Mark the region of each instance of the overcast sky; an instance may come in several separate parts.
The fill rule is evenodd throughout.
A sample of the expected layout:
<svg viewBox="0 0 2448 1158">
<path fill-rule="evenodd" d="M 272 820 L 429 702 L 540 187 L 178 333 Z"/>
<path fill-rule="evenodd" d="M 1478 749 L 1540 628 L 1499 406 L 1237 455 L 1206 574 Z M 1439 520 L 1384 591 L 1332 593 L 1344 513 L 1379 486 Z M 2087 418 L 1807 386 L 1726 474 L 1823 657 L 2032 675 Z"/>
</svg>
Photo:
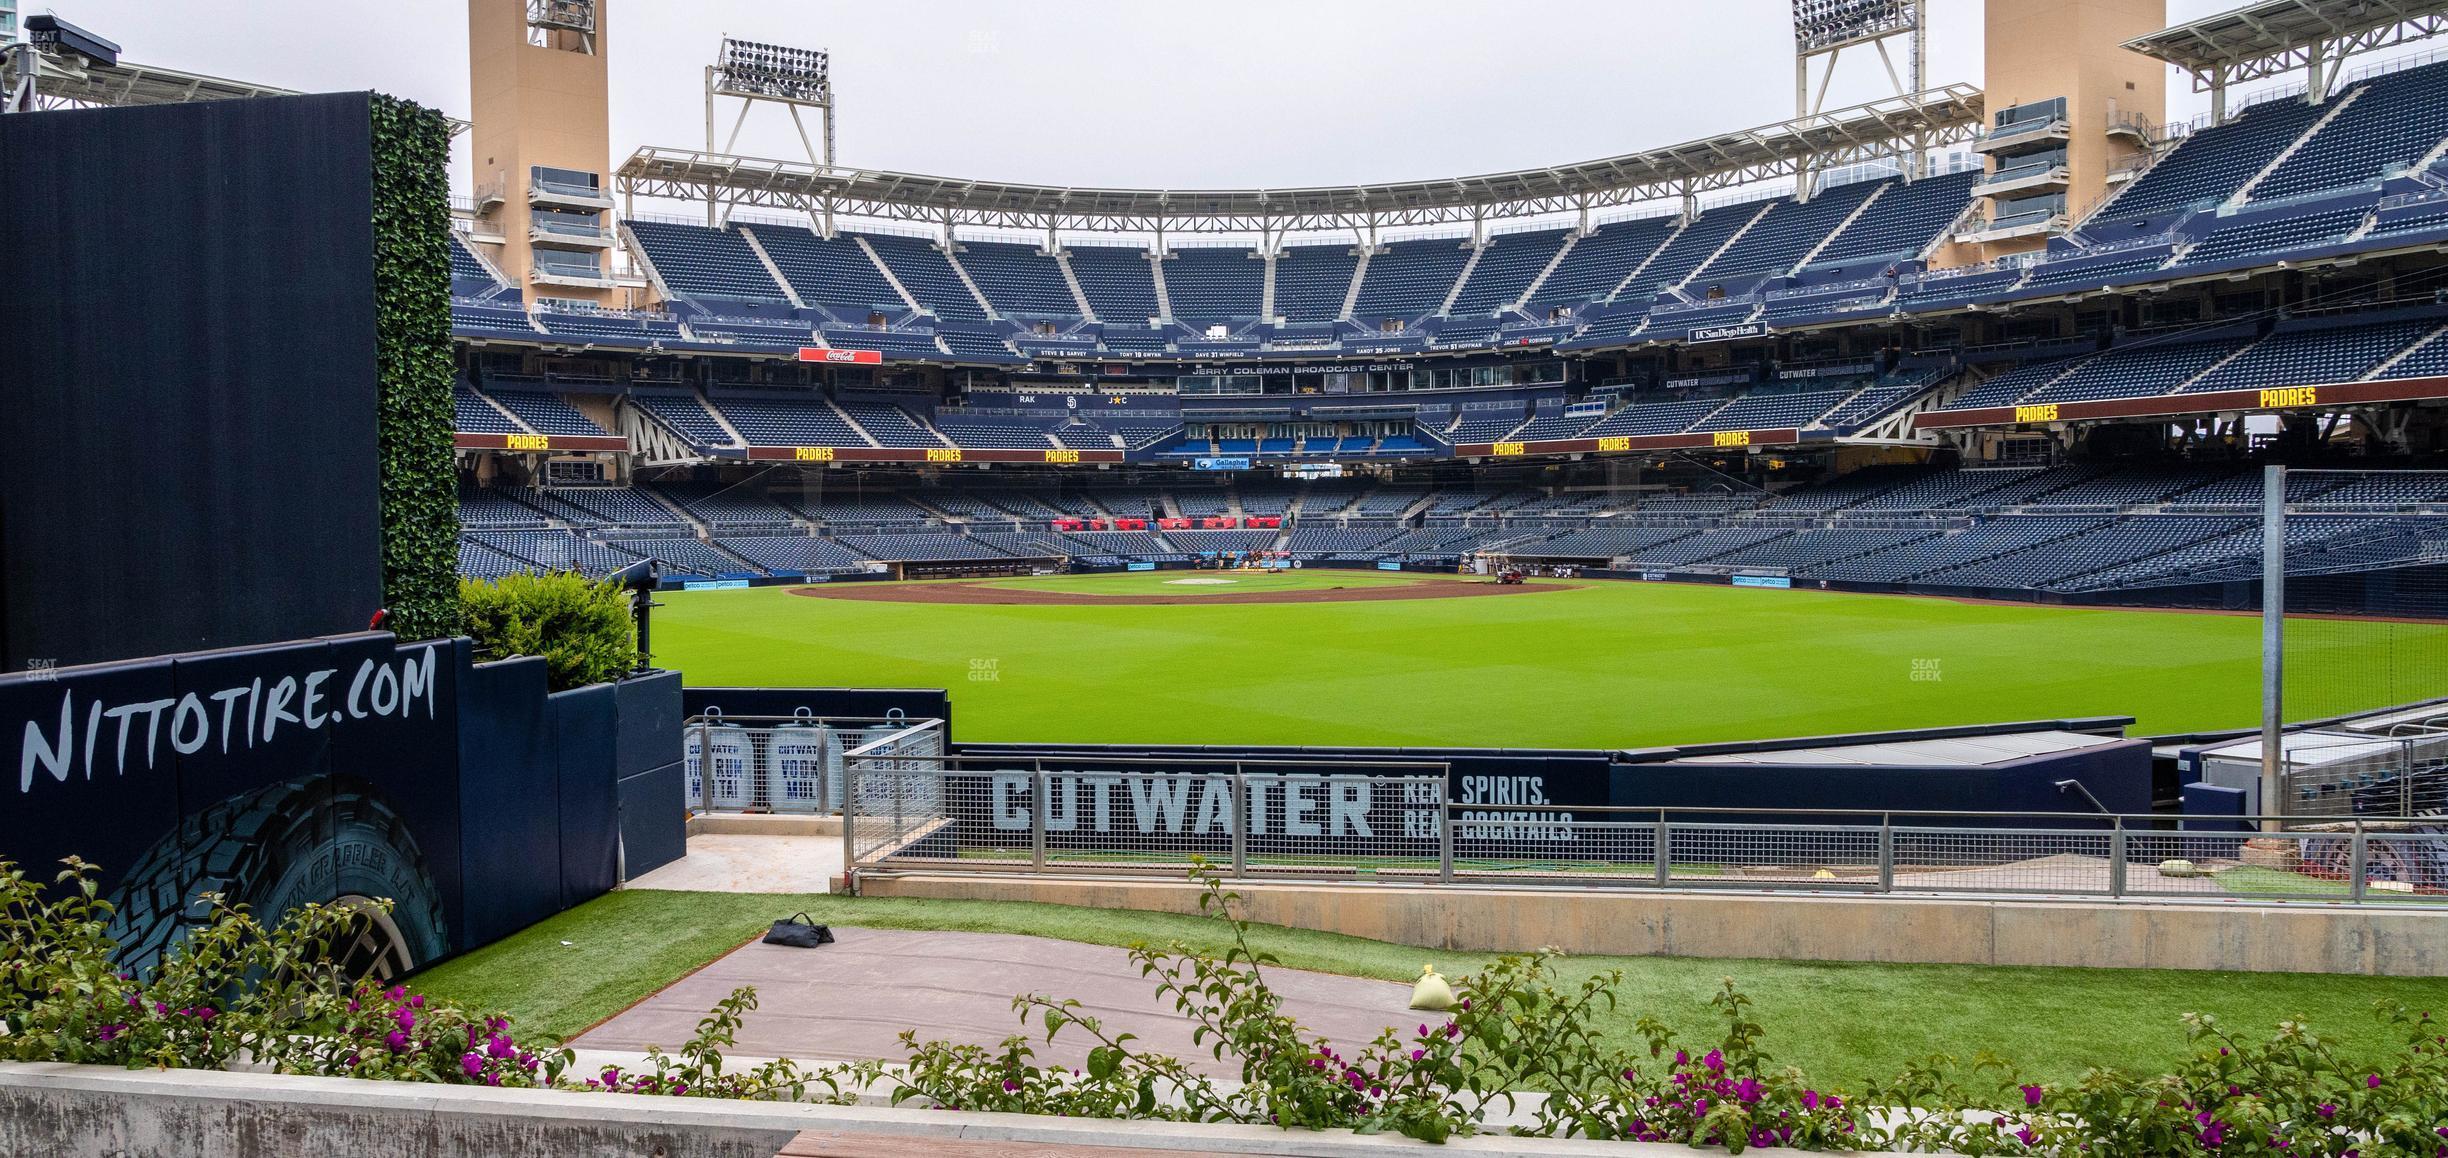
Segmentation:
<svg viewBox="0 0 2448 1158">
<path fill-rule="evenodd" d="M 1135 0 L 830 2 L 819 0 L 609 0 L 614 161 L 639 145 L 703 145 L 702 71 L 722 34 L 830 50 L 839 102 L 838 155 L 843 164 L 933 174 L 1056 184 L 1174 187 L 1332 184 L 1460 175 L 1579 161 L 1780 120 L 1794 111 L 1787 0 L 1556 0 L 1534 5 L 1456 0 L 1240 0 L 1227 4 Z M 307 90 L 378 89 L 468 115 L 465 0 L 356 3 L 61 0 L 59 14 L 123 45 L 128 60 Z M 1981 82 L 1979 0 L 1933 0 L 1928 82 Z M 1882 95 L 1889 85 L 1873 54 L 1848 52 L 1829 101 L 1831 107 Z M 785 118 L 770 106 L 752 117 L 738 152 L 803 156 Z M 2168 0 L 2171 22 L 2232 8 L 2238 0 Z M 2179 120 L 2207 107 L 2180 78 L 2170 80 L 2171 115 Z"/>
</svg>

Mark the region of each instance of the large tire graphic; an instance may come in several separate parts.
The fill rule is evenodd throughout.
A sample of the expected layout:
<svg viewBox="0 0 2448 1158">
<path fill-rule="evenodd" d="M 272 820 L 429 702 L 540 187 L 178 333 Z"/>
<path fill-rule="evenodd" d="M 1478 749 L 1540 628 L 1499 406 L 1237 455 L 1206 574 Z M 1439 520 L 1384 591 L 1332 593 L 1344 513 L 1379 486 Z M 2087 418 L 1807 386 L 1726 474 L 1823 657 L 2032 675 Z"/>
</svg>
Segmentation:
<svg viewBox="0 0 2448 1158">
<path fill-rule="evenodd" d="M 2448 827 L 2418 826 L 2406 831 L 2367 841 L 2365 876 L 2369 882 L 2395 882 L 2427 890 L 2448 889 Z M 2352 842 L 2344 838 L 2327 838 L 2308 841 L 2304 851 L 2304 862 L 2341 881 L 2352 881 Z"/>
<path fill-rule="evenodd" d="M 389 978 L 439 957 L 448 947 L 443 906 L 417 844 L 403 821 L 365 783 L 344 777 L 312 777 L 280 782 L 223 801 L 191 816 L 139 858 L 111 898 L 117 906 L 112 929 L 121 947 L 121 963 L 142 972 L 160 963 L 166 951 L 209 913 L 198 896 L 215 891 L 233 903 L 244 903 L 268 925 L 299 904 L 390 899 L 394 906 L 386 917 L 367 905 L 351 936 L 330 947 L 353 974 Z"/>
</svg>

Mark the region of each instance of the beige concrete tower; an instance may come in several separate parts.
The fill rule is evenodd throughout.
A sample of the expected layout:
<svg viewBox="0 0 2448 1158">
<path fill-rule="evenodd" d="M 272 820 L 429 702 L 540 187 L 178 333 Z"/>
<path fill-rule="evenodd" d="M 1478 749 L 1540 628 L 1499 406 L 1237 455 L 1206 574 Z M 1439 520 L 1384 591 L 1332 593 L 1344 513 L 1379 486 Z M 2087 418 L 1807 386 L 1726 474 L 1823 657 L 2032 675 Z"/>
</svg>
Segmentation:
<svg viewBox="0 0 2448 1158">
<path fill-rule="evenodd" d="M 1990 203 L 1986 226 L 1976 223 L 1967 235 L 1982 252 L 1965 258 L 1991 257 L 2036 248 L 2094 206 L 2144 156 L 2165 118 L 2165 64 L 2121 47 L 2125 41 L 2166 27 L 2165 0 L 1985 0 L 1985 89 L 1989 128 L 1977 147 L 1988 156 L 1988 175 L 1975 190 Z"/>
<path fill-rule="evenodd" d="M 501 238 L 496 264 L 513 283 L 527 287 L 529 300 L 552 297 L 615 305 L 608 107 L 607 35 L 603 0 L 468 0 L 473 129 L 471 139 L 479 234 Z"/>
</svg>

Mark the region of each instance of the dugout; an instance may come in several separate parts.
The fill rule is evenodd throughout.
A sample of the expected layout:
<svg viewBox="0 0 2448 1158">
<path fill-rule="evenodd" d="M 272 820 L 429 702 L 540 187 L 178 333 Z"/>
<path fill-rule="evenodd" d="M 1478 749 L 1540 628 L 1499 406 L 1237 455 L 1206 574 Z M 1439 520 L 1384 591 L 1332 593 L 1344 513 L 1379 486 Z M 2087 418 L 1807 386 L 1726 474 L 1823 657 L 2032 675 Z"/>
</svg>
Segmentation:
<svg viewBox="0 0 2448 1158">
<path fill-rule="evenodd" d="M 2130 717 L 2105 717 L 1839 736 L 1640 749 L 1618 753 L 1613 796 L 1618 805 L 1696 811 L 1726 807 L 1889 812 L 2142 814 L 2151 811 L 2151 743 L 2122 736 Z"/>
</svg>

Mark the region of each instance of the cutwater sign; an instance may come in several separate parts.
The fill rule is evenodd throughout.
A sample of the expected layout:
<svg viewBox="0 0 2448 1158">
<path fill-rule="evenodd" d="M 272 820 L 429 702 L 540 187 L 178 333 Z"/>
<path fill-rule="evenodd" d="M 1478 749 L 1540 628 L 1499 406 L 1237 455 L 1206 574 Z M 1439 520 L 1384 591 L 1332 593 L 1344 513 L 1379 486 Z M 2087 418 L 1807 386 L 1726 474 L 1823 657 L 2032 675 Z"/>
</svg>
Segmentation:
<svg viewBox="0 0 2448 1158">
<path fill-rule="evenodd" d="M 1442 783 L 1355 774 L 1297 773 L 1129 773 L 1046 769 L 1040 802 L 1037 772 L 1015 771 L 950 777 L 944 781 L 943 803 L 955 823 L 927 837 L 921 855 L 957 855 L 960 849 L 1005 849 L 1028 844 L 1040 829 L 1049 848 L 1188 852 L 1227 857 L 1236 843 L 1253 852 L 1311 852 L 1365 850 L 1365 855 L 1437 856 L 1445 790 Z"/>
</svg>

